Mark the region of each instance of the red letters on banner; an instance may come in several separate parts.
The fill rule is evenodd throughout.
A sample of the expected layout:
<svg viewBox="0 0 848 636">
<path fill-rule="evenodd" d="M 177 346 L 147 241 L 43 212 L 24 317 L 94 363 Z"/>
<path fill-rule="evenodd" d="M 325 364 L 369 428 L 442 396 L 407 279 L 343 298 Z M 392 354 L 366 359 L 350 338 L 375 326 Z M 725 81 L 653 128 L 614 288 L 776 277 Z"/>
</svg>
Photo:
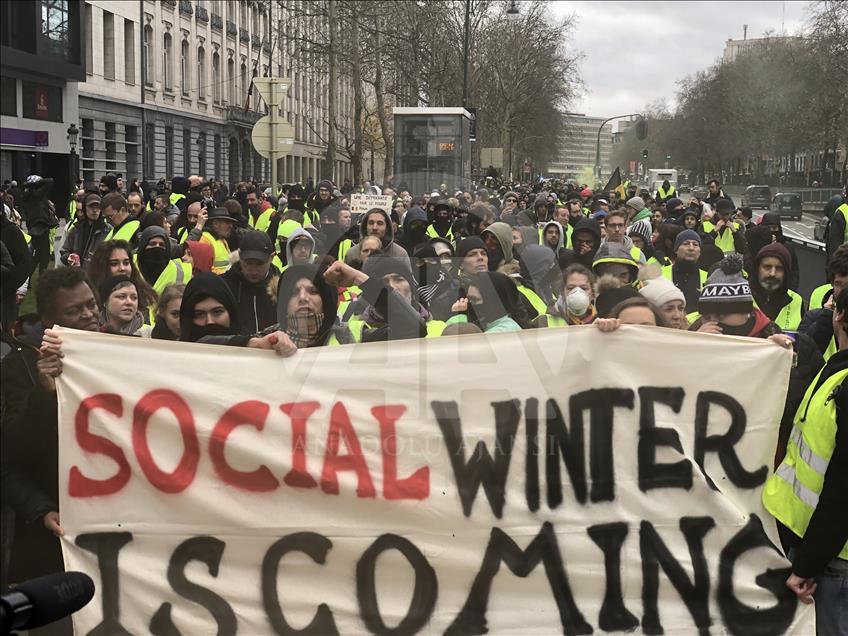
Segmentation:
<svg viewBox="0 0 848 636">
<path fill-rule="evenodd" d="M 180 493 L 190 486 L 197 473 L 201 450 L 193 413 L 188 403 L 177 393 L 168 389 L 156 389 L 145 394 L 134 407 L 131 433 L 133 453 L 146 480 L 161 492 L 172 494 Z M 69 495 L 78 498 L 112 495 L 121 491 L 131 479 L 132 471 L 125 451 L 113 441 L 90 431 L 90 419 L 95 409 L 102 409 L 119 418 L 124 414 L 123 398 L 117 394 L 99 394 L 83 399 L 75 415 L 75 435 L 80 448 L 87 453 L 106 456 L 118 465 L 117 473 L 106 479 L 95 479 L 85 476 L 77 466 L 72 466 L 69 473 Z M 226 410 L 212 429 L 208 449 L 210 461 L 217 477 L 227 485 L 251 492 L 269 492 L 279 488 L 280 482 L 267 465 L 261 465 L 250 471 L 236 470 L 226 461 L 226 448 L 230 434 L 239 426 L 252 426 L 261 434 L 271 411 L 266 402 L 247 400 L 236 404 Z M 331 409 L 329 429 L 324 449 L 320 480 L 321 489 L 325 494 L 339 495 L 338 472 L 353 472 L 357 480 L 356 496 L 363 498 L 376 498 L 376 489 L 355 428 L 344 403 L 336 402 Z M 399 478 L 397 472 L 397 442 L 396 423 L 406 410 L 401 404 L 372 407 L 371 412 L 378 425 L 381 445 L 383 497 L 388 500 L 425 499 L 429 496 L 429 468 L 423 465 L 406 478 Z M 291 419 L 291 467 L 282 479 L 283 483 L 292 488 L 315 488 L 320 484 L 307 468 L 307 421 L 321 407 L 317 401 L 283 403 L 278 408 Z M 163 471 L 156 462 L 148 442 L 148 426 L 150 419 L 160 408 L 170 411 L 176 419 L 182 437 L 183 451 L 177 467 L 170 473 Z"/>
</svg>

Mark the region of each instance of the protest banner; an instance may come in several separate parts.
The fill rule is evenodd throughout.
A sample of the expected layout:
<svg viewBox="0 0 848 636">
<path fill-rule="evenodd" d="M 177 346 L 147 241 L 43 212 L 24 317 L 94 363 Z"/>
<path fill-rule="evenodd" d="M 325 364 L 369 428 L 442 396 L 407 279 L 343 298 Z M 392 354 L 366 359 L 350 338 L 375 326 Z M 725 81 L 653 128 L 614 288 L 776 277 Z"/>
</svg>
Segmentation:
<svg viewBox="0 0 848 636">
<path fill-rule="evenodd" d="M 778 552 L 775 524 L 760 503 L 762 485 L 769 476 L 792 355 L 769 341 L 627 326 L 609 335 L 591 326 L 308 349 L 282 359 L 267 351 L 154 341 L 62 330 L 65 358 L 59 383 L 61 515 L 67 534 L 62 541 L 66 567 L 90 574 L 98 587 L 94 601 L 73 617 L 78 634 L 530 634 L 651 633 L 810 634 L 812 613 L 784 586 L 789 564 Z"/>
<path fill-rule="evenodd" d="M 393 198 L 389 195 L 378 195 L 354 193 L 350 197 L 352 215 L 364 214 L 369 210 L 373 208 L 378 208 L 383 210 L 388 213 L 391 211 Z"/>
</svg>

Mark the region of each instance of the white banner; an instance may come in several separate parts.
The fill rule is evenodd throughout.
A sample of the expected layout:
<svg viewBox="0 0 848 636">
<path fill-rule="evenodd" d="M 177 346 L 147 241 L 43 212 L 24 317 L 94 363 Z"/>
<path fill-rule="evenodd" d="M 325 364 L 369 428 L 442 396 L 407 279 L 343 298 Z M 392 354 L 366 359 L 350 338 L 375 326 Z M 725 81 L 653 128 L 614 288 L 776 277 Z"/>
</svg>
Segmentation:
<svg viewBox="0 0 848 636">
<path fill-rule="evenodd" d="M 761 487 L 770 471 L 792 355 L 765 341 L 632 326 L 606 335 L 591 326 L 311 349 L 284 360 L 270 352 L 129 338 L 64 330 L 64 372 L 59 381 L 61 506 L 66 567 L 88 573 L 97 585 L 96 599 L 74 617 L 77 633 L 120 634 L 369 634 L 581 634 L 614 632 L 767 634 L 812 633 L 811 614 L 784 585 L 788 564 L 778 552 L 774 522 L 760 504 Z"/>
<path fill-rule="evenodd" d="M 379 195 L 354 193 L 350 197 L 352 215 L 363 214 L 373 208 L 378 208 L 386 212 L 387 214 L 391 212 L 392 208 L 393 197 L 389 195 Z"/>
</svg>

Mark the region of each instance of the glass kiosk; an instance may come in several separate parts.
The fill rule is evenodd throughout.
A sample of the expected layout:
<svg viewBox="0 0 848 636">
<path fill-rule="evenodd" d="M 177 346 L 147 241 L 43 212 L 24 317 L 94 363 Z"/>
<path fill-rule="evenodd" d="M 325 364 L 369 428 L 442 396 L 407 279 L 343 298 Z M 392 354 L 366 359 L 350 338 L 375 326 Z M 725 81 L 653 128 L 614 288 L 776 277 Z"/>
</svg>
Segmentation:
<svg viewBox="0 0 848 636">
<path fill-rule="evenodd" d="M 394 111 L 394 183 L 400 190 L 402 185 L 414 196 L 439 189 L 440 184 L 446 184 L 450 193 L 471 188 L 471 148 L 470 133 L 472 114 L 463 108 L 396 107 Z"/>
</svg>

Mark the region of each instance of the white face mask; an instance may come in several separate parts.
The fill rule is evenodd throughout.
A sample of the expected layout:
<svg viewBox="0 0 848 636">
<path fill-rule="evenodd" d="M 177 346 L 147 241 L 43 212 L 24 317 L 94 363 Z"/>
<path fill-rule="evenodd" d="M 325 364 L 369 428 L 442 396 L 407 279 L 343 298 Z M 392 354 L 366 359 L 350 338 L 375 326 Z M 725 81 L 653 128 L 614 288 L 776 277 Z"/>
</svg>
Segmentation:
<svg viewBox="0 0 848 636">
<path fill-rule="evenodd" d="M 591 301 L 589 294 L 583 289 L 579 287 L 575 287 L 566 295 L 566 304 L 569 312 L 576 316 L 583 316 L 587 311 Z"/>
</svg>

